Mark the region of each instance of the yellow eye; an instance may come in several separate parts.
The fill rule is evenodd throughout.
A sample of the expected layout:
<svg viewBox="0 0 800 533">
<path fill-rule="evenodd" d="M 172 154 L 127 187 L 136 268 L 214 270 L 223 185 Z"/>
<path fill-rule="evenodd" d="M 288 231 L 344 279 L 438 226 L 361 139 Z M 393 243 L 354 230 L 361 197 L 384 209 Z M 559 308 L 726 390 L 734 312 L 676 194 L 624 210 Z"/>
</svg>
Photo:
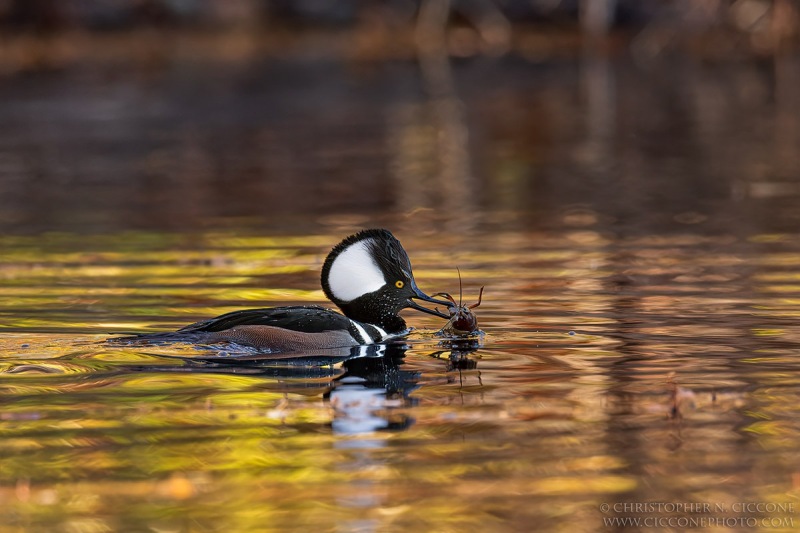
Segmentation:
<svg viewBox="0 0 800 533">
<path fill-rule="evenodd" d="M 395 282 L 395 286 L 398 288 L 402 288 L 404 287 L 404 283 L 402 280 L 398 280 Z"/>
</svg>

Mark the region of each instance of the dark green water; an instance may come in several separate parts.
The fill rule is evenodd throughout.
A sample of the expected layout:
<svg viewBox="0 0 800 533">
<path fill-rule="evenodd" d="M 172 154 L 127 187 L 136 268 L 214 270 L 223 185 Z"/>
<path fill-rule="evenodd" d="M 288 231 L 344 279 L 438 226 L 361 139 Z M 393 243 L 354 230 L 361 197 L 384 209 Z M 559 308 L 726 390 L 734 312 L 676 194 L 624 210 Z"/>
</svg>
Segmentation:
<svg viewBox="0 0 800 533">
<path fill-rule="evenodd" d="M 437 98 L 412 64 L 348 69 L 324 65 L 259 64 L 215 71 L 182 65 L 134 78 L 97 68 L 11 79 L 0 88 L 0 413 L 0 528 L 4 531 L 590 531 L 626 528 L 603 522 L 610 517 L 731 519 L 715 530 L 790 530 L 799 526 L 800 439 L 800 278 L 798 94 L 790 89 L 796 66 L 691 66 L 646 73 L 628 64 L 587 63 L 544 66 L 508 59 L 461 64 L 453 74 L 458 94 Z M 283 364 L 212 366 L 182 360 L 209 354 L 189 347 L 111 347 L 103 342 L 113 332 L 167 330 L 238 308 L 325 302 L 317 277 L 330 246 L 358 228 L 389 226 L 407 248 L 422 290 L 457 292 L 456 265 L 463 273 L 467 303 L 487 286 L 478 317 L 486 336 L 477 350 L 451 350 L 432 335 L 442 322 L 410 311 L 404 316 L 417 330 L 404 345 L 383 355 L 302 367 Z M 710 504 L 709 512 L 634 511 L 619 506 L 647 502 Z M 686 530 L 686 524 L 662 522 L 650 529 Z M 782 508 L 742 507 L 742 503 L 768 503 Z"/>
</svg>

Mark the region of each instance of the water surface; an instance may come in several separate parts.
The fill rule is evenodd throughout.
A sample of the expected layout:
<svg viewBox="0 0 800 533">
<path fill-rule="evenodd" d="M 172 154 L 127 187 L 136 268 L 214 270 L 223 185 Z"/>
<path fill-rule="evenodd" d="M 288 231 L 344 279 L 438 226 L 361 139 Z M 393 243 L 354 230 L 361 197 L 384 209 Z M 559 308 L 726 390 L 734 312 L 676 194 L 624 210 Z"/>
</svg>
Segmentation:
<svg viewBox="0 0 800 533">
<path fill-rule="evenodd" d="M 488 286 L 479 316 L 486 335 L 483 348 L 451 350 L 432 334 L 439 325 L 435 318 L 407 314 L 418 329 L 403 347 L 391 347 L 388 353 L 302 368 L 279 363 L 216 368 L 187 363 L 173 356 L 203 357 L 209 354 L 187 347 L 112 347 L 105 344 L 106 332 L 166 329 L 239 307 L 322 302 L 315 273 L 334 235 L 270 238 L 198 234 L 187 244 L 180 236 L 96 238 L 93 252 L 71 252 L 73 235 L 3 239 L 2 418 L 4 529 L 232 530 L 312 527 L 341 530 L 457 529 L 478 524 L 493 530 L 522 529 L 525 524 L 590 530 L 601 527 L 600 503 L 639 501 L 793 501 L 796 496 L 797 380 L 796 272 L 792 268 L 800 240 L 794 235 L 738 237 L 679 234 L 618 240 L 584 229 L 544 233 L 502 232 L 439 243 L 398 232 L 412 255 L 417 277 L 425 290 L 456 290 L 455 273 L 440 266 L 455 255 L 465 277 L 467 302 L 476 296 L 478 283 Z"/>
</svg>

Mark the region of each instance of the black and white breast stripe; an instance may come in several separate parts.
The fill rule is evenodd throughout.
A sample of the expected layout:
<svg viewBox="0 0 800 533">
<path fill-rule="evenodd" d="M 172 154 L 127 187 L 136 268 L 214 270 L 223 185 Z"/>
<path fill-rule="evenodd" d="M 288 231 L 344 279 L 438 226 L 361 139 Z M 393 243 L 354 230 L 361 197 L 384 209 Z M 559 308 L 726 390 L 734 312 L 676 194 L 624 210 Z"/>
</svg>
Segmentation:
<svg viewBox="0 0 800 533">
<path fill-rule="evenodd" d="M 383 342 L 385 340 L 394 336 L 389 334 L 381 328 L 372 324 L 362 323 L 352 320 L 350 320 L 350 326 L 348 330 L 351 336 L 360 344 L 366 345 Z"/>
</svg>

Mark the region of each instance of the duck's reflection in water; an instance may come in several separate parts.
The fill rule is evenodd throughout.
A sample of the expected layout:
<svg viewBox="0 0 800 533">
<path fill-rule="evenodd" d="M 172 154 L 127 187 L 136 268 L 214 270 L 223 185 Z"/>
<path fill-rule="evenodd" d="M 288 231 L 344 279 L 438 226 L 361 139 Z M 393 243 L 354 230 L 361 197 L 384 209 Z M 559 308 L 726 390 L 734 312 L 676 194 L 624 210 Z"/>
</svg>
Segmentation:
<svg viewBox="0 0 800 533">
<path fill-rule="evenodd" d="M 415 422 L 408 409 L 418 403 L 410 395 L 418 386 L 422 372 L 408 368 L 404 363 L 406 352 L 412 347 L 407 344 L 397 343 L 327 350 L 310 354 L 266 354 L 220 355 L 193 357 L 178 357 L 183 361 L 183 365 L 149 365 L 132 367 L 131 370 L 142 371 L 230 374 L 260 376 L 277 380 L 268 389 L 287 392 L 314 389 L 323 390 L 323 399 L 329 402 L 332 414 L 331 427 L 335 434 L 354 435 L 380 431 L 394 431 L 407 429 Z M 443 361 L 445 372 L 476 369 L 477 362 L 469 356 L 479 345 L 442 341 L 436 351 L 420 353 Z M 159 357 L 176 358 L 159 353 Z"/>
<path fill-rule="evenodd" d="M 403 360 L 409 347 L 403 344 L 395 344 L 380 347 L 374 356 L 354 357 L 343 362 L 344 374 L 334 379 L 333 386 L 325 395 L 333 410 L 332 429 L 337 434 L 357 434 L 381 430 L 402 430 L 413 424 L 413 419 L 401 409 L 414 404 L 414 400 L 408 396 L 418 386 L 419 372 L 402 369 Z"/>
<path fill-rule="evenodd" d="M 384 430 L 405 430 L 415 422 L 406 408 L 415 405 L 417 401 L 409 395 L 418 387 L 421 372 L 404 368 L 404 359 L 409 346 L 404 344 L 393 344 L 371 357 L 353 357 L 343 362 L 344 374 L 333 380 L 333 386 L 326 394 L 333 411 L 332 428 L 336 434 L 356 434 Z M 477 368 L 477 362 L 468 356 L 478 348 L 477 344 L 453 344 L 447 341 L 439 344 L 443 348 L 427 355 L 446 361 L 446 372 Z"/>
</svg>

